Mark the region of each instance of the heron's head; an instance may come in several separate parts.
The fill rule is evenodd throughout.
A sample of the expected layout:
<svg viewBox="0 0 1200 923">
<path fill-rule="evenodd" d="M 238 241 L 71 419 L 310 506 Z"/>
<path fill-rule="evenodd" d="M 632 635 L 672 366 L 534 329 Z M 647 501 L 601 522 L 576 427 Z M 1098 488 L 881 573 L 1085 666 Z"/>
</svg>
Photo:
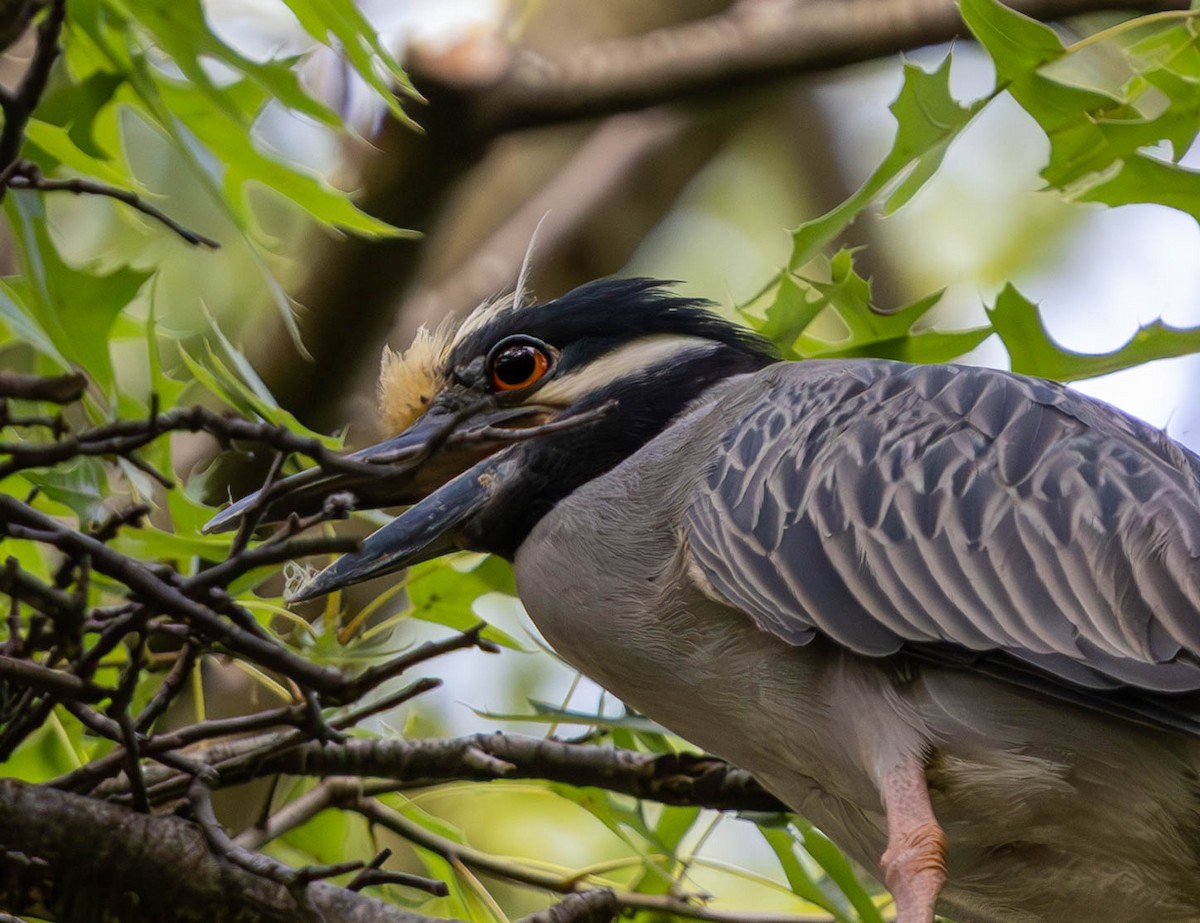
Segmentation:
<svg viewBox="0 0 1200 923">
<path fill-rule="evenodd" d="M 479 307 L 457 327 L 421 332 L 405 353 L 384 352 L 380 388 L 381 408 L 392 437 L 347 457 L 359 470 L 327 475 L 314 468 L 270 486 L 266 498 L 253 495 L 235 503 L 207 525 L 210 532 L 233 528 L 252 505 L 268 521 L 315 512 L 334 492 L 350 492 L 358 508 L 409 505 L 409 510 L 368 538 L 359 552 L 343 556 L 304 587 L 297 598 L 308 598 L 460 549 L 486 551 L 510 558 L 542 516 L 578 486 L 608 471 L 662 431 L 688 404 L 721 379 L 761 368 L 777 358 L 769 342 L 712 312 L 707 303 L 674 295 L 654 280 L 593 281 L 548 304 L 522 304 L 512 299 Z"/>
</svg>

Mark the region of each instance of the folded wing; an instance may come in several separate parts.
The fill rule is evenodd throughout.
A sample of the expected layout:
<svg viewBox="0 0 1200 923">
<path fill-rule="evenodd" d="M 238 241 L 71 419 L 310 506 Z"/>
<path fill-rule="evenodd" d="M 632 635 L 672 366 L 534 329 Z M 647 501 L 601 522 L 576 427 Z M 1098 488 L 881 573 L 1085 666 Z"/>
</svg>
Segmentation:
<svg viewBox="0 0 1200 923">
<path fill-rule="evenodd" d="M 866 657 L 908 656 L 976 669 L 1137 719 L 1200 733 L 1200 680 L 1200 459 L 1152 427 L 1059 385 L 992 370 L 865 360 L 791 363 L 768 374 L 764 394 L 727 432 L 687 515 L 688 548 L 711 590 L 771 632 L 798 645 L 819 634 Z"/>
</svg>

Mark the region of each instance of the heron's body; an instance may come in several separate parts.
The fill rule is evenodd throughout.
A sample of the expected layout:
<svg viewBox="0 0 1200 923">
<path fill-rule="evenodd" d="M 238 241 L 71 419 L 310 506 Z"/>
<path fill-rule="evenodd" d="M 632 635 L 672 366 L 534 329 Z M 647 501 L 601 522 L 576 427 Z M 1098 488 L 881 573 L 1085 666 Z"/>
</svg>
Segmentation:
<svg viewBox="0 0 1200 923">
<path fill-rule="evenodd" d="M 540 521 L 515 558 L 518 585 L 527 610 L 550 644 L 573 665 L 634 707 L 688 740 L 753 772 L 766 786 L 869 868 L 887 845 L 887 824 L 873 767 L 895 748 L 926 754 L 934 811 L 947 833 L 949 878 L 938 907 L 957 923 L 1048 921 L 1088 923 L 1200 919 L 1200 741 L 1072 706 L 1003 680 L 942 666 L 859 656 L 821 640 L 797 645 L 758 627 L 750 616 L 721 601 L 693 560 L 681 522 L 723 460 L 723 438 L 764 406 L 779 383 L 824 400 L 819 366 L 780 366 L 719 386 L 681 419 L 621 465 L 577 490 Z M 793 420 L 811 419 L 799 394 Z M 812 444 L 796 439 L 792 454 Z"/>
<path fill-rule="evenodd" d="M 880 868 L 896 899 L 899 923 L 932 923 L 934 905 L 960 923 L 1109 923 L 1200 920 L 1200 458 L 1132 417 L 1050 382 L 988 370 L 864 360 L 780 363 L 764 341 L 643 279 L 594 283 L 549 304 L 484 306 L 454 333 L 426 336 L 385 370 L 384 403 L 400 434 L 354 457 L 386 466 L 380 476 L 303 473 L 229 509 L 212 525 L 226 528 L 256 504 L 272 516 L 315 509 L 331 490 L 352 490 L 364 505 L 414 505 L 314 579 L 301 593 L 309 597 L 464 546 L 514 559 L 521 598 L 548 641 L 579 669 L 676 734 L 747 769 L 867 867 Z"/>
</svg>

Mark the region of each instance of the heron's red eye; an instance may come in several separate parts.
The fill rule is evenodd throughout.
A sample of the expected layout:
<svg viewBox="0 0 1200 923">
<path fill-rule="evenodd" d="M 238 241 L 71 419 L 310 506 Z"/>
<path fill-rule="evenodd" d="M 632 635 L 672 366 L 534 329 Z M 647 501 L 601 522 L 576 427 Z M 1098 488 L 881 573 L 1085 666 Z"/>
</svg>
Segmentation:
<svg viewBox="0 0 1200 923">
<path fill-rule="evenodd" d="M 491 378 L 495 390 L 517 390 L 530 387 L 542 378 L 551 367 L 551 359 L 546 350 L 528 341 L 502 349 L 492 359 Z"/>
</svg>

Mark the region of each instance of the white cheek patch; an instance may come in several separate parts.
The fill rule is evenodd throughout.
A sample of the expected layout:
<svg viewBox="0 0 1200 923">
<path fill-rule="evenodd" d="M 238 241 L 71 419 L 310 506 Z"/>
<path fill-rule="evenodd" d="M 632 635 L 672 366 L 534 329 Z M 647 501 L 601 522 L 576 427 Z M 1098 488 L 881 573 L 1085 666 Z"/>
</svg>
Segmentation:
<svg viewBox="0 0 1200 923">
<path fill-rule="evenodd" d="M 720 344 L 702 337 L 667 334 L 658 334 L 645 337 L 620 347 L 581 367 L 552 380 L 536 391 L 527 402 L 566 407 L 583 397 L 617 381 L 627 379 L 658 366 L 668 366 L 684 357 L 693 358 L 699 353 L 716 351 Z"/>
</svg>

